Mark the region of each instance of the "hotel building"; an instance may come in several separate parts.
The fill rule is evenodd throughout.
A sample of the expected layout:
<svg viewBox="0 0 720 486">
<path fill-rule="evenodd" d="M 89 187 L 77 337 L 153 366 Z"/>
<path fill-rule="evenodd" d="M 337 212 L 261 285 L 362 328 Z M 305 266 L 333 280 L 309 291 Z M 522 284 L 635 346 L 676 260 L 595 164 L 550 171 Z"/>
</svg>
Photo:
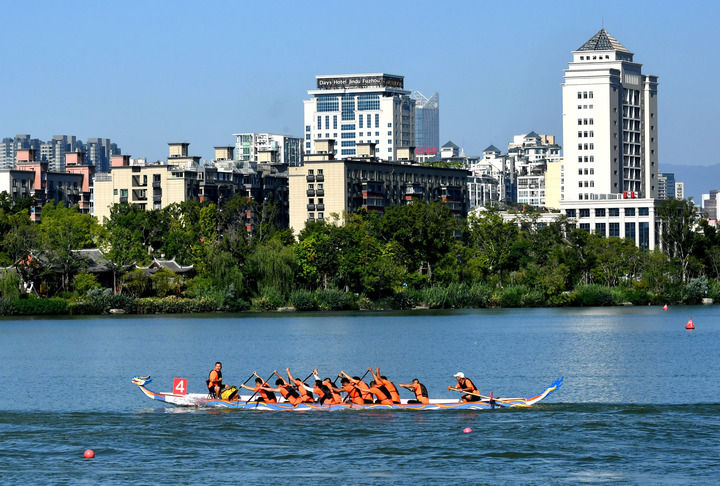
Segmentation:
<svg viewBox="0 0 720 486">
<path fill-rule="evenodd" d="M 566 70 L 562 87 L 564 156 L 563 169 L 563 200 L 560 205 L 568 217 L 575 221 L 579 228 L 609 236 L 632 239 L 638 246 L 653 249 L 659 245 L 660 226 L 655 217 L 658 202 L 658 151 L 657 76 L 642 74 L 641 65 L 634 62 L 632 53 L 606 31 L 602 29 L 573 53 L 573 59 Z"/>
<path fill-rule="evenodd" d="M 304 153 L 313 153 L 317 152 L 316 141 L 333 139 L 339 141 L 339 148 L 334 155 L 337 160 L 357 156 L 356 144 L 365 143 L 375 144 L 379 158 L 396 161 L 398 148 L 415 147 L 415 102 L 404 88 L 404 77 L 382 73 L 366 74 L 322 75 L 316 76 L 316 89 L 307 91 L 312 97 L 304 101 Z"/>
</svg>

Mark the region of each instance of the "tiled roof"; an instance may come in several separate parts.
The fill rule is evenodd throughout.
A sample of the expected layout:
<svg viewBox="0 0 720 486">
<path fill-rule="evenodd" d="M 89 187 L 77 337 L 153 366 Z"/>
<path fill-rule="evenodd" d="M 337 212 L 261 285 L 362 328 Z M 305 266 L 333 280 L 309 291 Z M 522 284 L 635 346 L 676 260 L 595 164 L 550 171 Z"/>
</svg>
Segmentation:
<svg viewBox="0 0 720 486">
<path fill-rule="evenodd" d="M 483 152 L 489 152 L 487 151 L 496 152 L 500 152 L 500 150 L 496 147 L 493 145 L 491 145 L 487 147 Z"/>
<path fill-rule="evenodd" d="M 449 141 L 440 148 L 448 148 L 448 147 L 456 149 L 459 148 L 458 146 L 451 141 Z"/>
<path fill-rule="evenodd" d="M 577 50 L 579 51 L 605 51 L 612 50 L 628 52 L 631 52 L 627 49 L 604 29 L 603 28 Z"/>
</svg>

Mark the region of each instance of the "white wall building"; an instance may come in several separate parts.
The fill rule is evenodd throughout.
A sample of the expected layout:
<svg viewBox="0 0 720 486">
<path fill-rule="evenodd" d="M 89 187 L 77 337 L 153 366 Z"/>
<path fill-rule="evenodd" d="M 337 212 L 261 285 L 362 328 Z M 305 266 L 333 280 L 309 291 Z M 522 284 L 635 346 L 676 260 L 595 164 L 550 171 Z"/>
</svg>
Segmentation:
<svg viewBox="0 0 720 486">
<path fill-rule="evenodd" d="M 677 181 L 675 183 L 675 198 L 678 199 L 685 199 L 684 182 L 678 181 Z"/>
<path fill-rule="evenodd" d="M 235 153 L 236 159 L 242 161 L 247 161 L 258 162 L 260 152 L 275 152 L 275 160 L 273 162 L 286 164 L 289 166 L 297 166 L 302 164 L 302 139 L 286 135 L 265 133 L 236 133 L 232 135 L 236 137 Z"/>
<path fill-rule="evenodd" d="M 397 160 L 397 149 L 401 147 L 415 147 L 415 102 L 404 88 L 404 77 L 382 73 L 368 74 L 316 75 L 317 89 L 307 91 L 312 97 L 304 101 L 304 153 L 315 153 L 315 141 L 331 139 L 336 141 L 336 160 L 355 156 L 357 143 L 375 143 L 378 157 L 389 160 Z"/>
<path fill-rule="evenodd" d="M 589 200 L 598 195 L 619 194 L 642 198 L 653 198 L 657 196 L 658 153 L 657 132 L 657 76 L 642 74 L 640 64 L 633 62 L 633 54 L 603 29 L 573 53 L 573 59 L 565 73 L 562 89 L 563 111 L 563 131 L 565 171 L 565 201 Z"/>
</svg>

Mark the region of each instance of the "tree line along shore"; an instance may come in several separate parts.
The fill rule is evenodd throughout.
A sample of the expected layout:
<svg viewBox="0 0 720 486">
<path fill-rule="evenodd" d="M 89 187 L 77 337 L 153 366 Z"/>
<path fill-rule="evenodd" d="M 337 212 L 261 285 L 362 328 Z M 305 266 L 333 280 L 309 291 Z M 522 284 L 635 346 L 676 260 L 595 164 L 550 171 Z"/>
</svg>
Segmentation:
<svg viewBox="0 0 720 486">
<path fill-rule="evenodd" d="M 236 197 L 221 206 L 191 201 L 149 211 L 126 204 L 113 205 L 110 218 L 99 224 L 94 217 L 60 204 L 49 203 L 42 208 L 41 222 L 33 223 L 29 217 L 30 200 L 16 201 L 0 193 L 0 266 L 0 315 L 99 315 L 114 310 L 137 314 L 293 310 L 302 311 L 478 308 L 672 304 L 697 304 L 708 298 L 720 299 L 720 235 L 715 226 L 702 219 L 692 201 L 669 199 L 658 208 L 662 250 L 648 251 L 629 240 L 598 235 L 577 228 L 567 217 L 543 226 L 535 224 L 538 212 L 518 212 L 519 223 L 506 221 L 493 209 L 458 220 L 443 203 L 414 203 L 386 208 L 384 214 L 361 212 L 345 215 L 342 226 L 333 220 L 309 222 L 297 237 L 277 224 L 277 208 Z M 89 270 L 76 250 L 98 248 L 106 262 L 106 280 Z M 172 259 L 193 271 L 181 274 L 162 268 L 150 273 L 146 267 L 156 258 Z M 250 209 L 257 217 L 256 232 L 250 237 L 243 222 Z"/>
</svg>

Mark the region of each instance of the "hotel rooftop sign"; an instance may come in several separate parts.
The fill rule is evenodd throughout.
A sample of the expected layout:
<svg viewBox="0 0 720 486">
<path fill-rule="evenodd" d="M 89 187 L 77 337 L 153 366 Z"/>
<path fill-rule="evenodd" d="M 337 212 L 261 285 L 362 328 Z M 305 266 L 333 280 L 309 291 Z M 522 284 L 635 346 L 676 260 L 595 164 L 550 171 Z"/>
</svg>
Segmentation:
<svg viewBox="0 0 720 486">
<path fill-rule="evenodd" d="M 317 89 L 341 89 L 364 88 L 391 88 L 404 89 L 404 80 L 403 76 L 399 76 L 383 74 L 374 74 L 370 75 L 334 76 L 317 76 Z"/>
</svg>

